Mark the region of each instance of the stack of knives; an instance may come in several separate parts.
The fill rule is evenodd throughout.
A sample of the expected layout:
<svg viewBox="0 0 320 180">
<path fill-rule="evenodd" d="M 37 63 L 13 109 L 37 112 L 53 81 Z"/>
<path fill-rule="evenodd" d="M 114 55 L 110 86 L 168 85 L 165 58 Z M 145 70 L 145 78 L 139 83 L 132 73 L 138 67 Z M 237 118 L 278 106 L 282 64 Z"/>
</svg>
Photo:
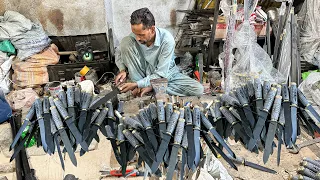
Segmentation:
<svg viewBox="0 0 320 180">
<path fill-rule="evenodd" d="M 29 110 L 24 120 L 23 124 L 17 133 L 10 147 L 10 151 L 14 148 L 14 152 L 10 160 L 11 161 L 15 158 L 24 147 L 29 145 L 33 137 L 36 137 L 38 147 L 42 146 L 44 151 L 51 156 L 57 150 L 63 170 L 65 168 L 62 153 L 67 152 L 71 161 L 76 167 L 77 161 L 74 153 L 79 145 L 81 147 L 80 154 L 81 155 L 88 151 L 88 147 L 94 139 L 99 142 L 99 137 L 97 134 L 98 129 L 107 137 L 105 126 L 109 123 L 114 123 L 115 119 L 113 112 L 113 104 L 109 100 L 116 96 L 120 91 L 116 89 L 104 96 L 97 96 L 90 92 L 81 91 L 81 86 L 68 86 L 66 91 L 62 90 L 55 96 L 43 96 L 43 98 L 36 98 L 33 104 Z M 121 113 L 123 102 L 118 104 L 120 109 L 118 109 Z M 27 131 L 26 135 L 22 138 L 21 135 L 25 130 Z M 21 139 L 20 144 L 18 144 L 20 137 Z M 60 149 L 63 144 L 63 150 Z"/>
<path fill-rule="evenodd" d="M 318 124 L 320 121 L 320 116 L 313 108 L 304 95 L 297 87 L 296 83 L 292 82 L 288 88 L 288 84 L 272 84 L 267 81 L 261 82 L 261 79 L 255 77 L 254 81 L 249 81 L 227 94 L 220 95 L 214 105 L 210 112 L 216 121 L 215 124 L 219 134 L 225 138 L 229 137 L 233 132 L 229 130 L 234 129 L 234 139 L 241 142 L 248 150 L 258 153 L 260 149 L 263 153 L 263 160 L 265 164 L 268 160 L 269 156 L 273 153 L 274 147 L 277 147 L 277 163 L 279 166 L 280 160 L 281 145 L 285 144 L 286 148 L 291 148 L 295 147 L 297 137 L 300 133 L 300 127 L 304 127 L 309 134 L 313 135 L 320 132 Z M 274 141 L 276 136 L 278 140 L 277 146 Z M 226 121 L 220 120 L 225 119 Z"/>
<path fill-rule="evenodd" d="M 300 162 L 300 166 L 297 171 L 298 175 L 292 176 L 289 178 L 292 180 L 320 180 L 320 160 L 315 160 L 308 157 L 304 157 L 302 162 Z"/>
</svg>

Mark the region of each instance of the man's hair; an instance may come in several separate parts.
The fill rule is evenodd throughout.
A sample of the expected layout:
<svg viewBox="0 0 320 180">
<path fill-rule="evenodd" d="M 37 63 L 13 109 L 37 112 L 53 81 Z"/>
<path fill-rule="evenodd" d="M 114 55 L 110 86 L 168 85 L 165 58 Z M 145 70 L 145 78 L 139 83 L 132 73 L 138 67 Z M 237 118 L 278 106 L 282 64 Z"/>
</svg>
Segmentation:
<svg viewBox="0 0 320 180">
<path fill-rule="evenodd" d="M 142 8 L 137 10 L 132 13 L 130 21 L 131 25 L 137 25 L 142 23 L 143 24 L 143 28 L 149 28 L 155 25 L 155 20 L 153 15 L 148 8 Z"/>
</svg>

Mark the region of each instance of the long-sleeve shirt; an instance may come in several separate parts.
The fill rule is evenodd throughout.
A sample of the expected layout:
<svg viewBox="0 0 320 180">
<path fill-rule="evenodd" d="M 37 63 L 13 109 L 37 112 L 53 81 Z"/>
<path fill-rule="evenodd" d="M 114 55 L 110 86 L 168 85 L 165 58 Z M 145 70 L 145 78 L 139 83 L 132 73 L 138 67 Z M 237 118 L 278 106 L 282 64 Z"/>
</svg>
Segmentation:
<svg viewBox="0 0 320 180">
<path fill-rule="evenodd" d="M 175 42 L 173 37 L 170 32 L 164 29 L 160 28 L 156 28 L 156 36 L 154 44 L 149 47 L 138 42 L 136 43 L 137 47 L 131 47 L 134 48 L 138 48 L 142 54 L 141 55 L 142 59 L 137 61 L 144 61 L 140 64 L 145 67 L 138 68 L 143 71 L 139 73 L 138 70 L 139 75 L 143 74 L 143 78 L 136 81 L 139 88 L 150 86 L 150 80 L 158 78 L 166 78 L 169 80 L 172 75 L 179 72 L 179 70 L 174 61 L 174 54 Z M 126 58 L 130 57 L 116 56 L 116 63 L 117 67 L 121 70 L 128 68 L 126 63 Z M 136 37 L 133 33 L 129 35 L 134 38 Z M 133 61 L 136 59 L 128 59 L 128 61 Z M 133 73 L 129 76 L 135 76 Z"/>
</svg>

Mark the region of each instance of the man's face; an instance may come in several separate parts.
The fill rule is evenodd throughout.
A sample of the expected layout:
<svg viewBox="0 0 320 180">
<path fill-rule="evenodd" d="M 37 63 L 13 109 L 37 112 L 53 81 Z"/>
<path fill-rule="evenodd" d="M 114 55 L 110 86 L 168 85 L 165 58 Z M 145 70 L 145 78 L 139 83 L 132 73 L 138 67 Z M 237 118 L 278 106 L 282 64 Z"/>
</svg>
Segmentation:
<svg viewBox="0 0 320 180">
<path fill-rule="evenodd" d="M 142 22 L 141 24 L 135 25 L 131 25 L 132 32 L 136 35 L 136 40 L 140 42 L 140 43 L 148 46 L 152 44 L 154 40 L 155 32 L 155 26 L 149 27 L 151 28 L 146 28 L 144 29 Z"/>
</svg>

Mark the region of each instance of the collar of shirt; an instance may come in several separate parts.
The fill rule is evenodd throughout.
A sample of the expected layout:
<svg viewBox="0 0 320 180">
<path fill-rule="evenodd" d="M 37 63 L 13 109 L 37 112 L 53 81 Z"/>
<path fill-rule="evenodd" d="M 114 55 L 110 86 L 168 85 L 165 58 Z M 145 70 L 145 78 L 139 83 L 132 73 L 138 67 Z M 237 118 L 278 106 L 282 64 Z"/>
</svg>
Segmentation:
<svg viewBox="0 0 320 180">
<path fill-rule="evenodd" d="M 156 38 L 155 39 L 154 46 L 160 46 L 161 44 L 160 40 L 161 42 L 160 32 L 158 28 L 156 28 Z"/>
</svg>

